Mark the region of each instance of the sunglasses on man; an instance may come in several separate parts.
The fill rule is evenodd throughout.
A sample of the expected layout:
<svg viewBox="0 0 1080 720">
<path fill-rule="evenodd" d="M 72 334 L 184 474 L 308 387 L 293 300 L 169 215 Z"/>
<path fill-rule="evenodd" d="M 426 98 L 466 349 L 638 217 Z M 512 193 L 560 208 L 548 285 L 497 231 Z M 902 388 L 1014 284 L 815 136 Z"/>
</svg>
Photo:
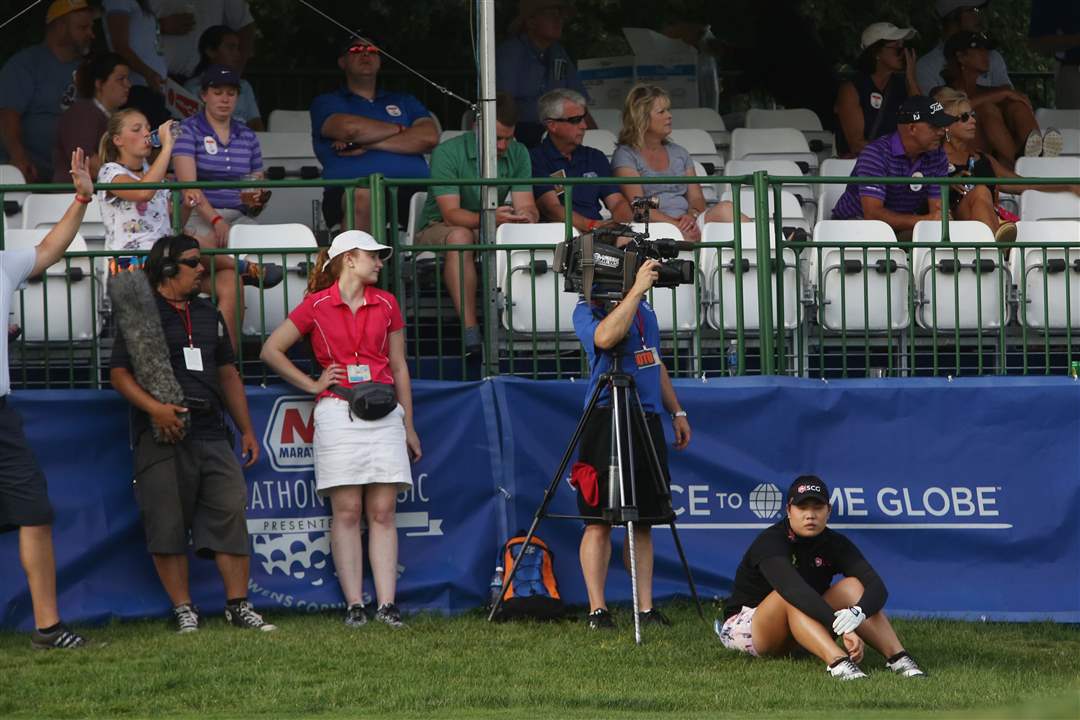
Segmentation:
<svg viewBox="0 0 1080 720">
<path fill-rule="evenodd" d="M 198 268 L 201 262 L 200 258 L 182 258 L 176 260 L 177 263 L 188 267 L 193 269 Z"/>
<path fill-rule="evenodd" d="M 548 118 L 550 121 L 575 125 L 585 122 L 586 114 L 580 114 L 564 118 Z"/>
<path fill-rule="evenodd" d="M 349 47 L 348 52 L 350 54 L 376 54 L 379 52 L 377 46 L 370 44 L 355 44 Z"/>
</svg>

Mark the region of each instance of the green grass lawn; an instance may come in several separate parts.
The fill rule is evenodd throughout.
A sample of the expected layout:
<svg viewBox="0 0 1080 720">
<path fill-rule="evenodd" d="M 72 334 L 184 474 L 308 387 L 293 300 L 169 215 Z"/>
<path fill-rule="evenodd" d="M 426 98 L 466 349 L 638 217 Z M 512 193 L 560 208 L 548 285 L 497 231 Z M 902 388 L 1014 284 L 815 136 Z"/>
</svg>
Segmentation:
<svg viewBox="0 0 1080 720">
<path fill-rule="evenodd" d="M 207 620 L 199 633 L 178 637 L 161 620 L 124 623 L 88 630 L 89 637 L 107 645 L 74 651 L 33 652 L 26 634 L 0 632 L 0 716 L 5 717 L 432 717 L 436 718 L 565 717 L 766 717 L 877 718 L 1080 717 L 1080 627 L 1050 624 L 973 624 L 939 621 L 896 621 L 899 636 L 931 676 L 923 680 L 903 680 L 884 670 L 882 658 L 869 650 L 862 665 L 871 677 L 844 685 L 827 677 L 819 660 L 755 660 L 725 650 L 687 604 L 667 607 L 675 626 L 648 632 L 644 646 L 635 648 L 627 609 L 615 614 L 621 628 L 614 633 L 589 633 L 582 622 L 489 625 L 479 613 L 459 617 L 423 616 L 409 618 L 409 629 L 395 630 L 379 625 L 347 630 L 336 615 L 267 615 L 280 626 L 276 633 L 258 634 L 232 629 L 218 616 Z"/>
</svg>

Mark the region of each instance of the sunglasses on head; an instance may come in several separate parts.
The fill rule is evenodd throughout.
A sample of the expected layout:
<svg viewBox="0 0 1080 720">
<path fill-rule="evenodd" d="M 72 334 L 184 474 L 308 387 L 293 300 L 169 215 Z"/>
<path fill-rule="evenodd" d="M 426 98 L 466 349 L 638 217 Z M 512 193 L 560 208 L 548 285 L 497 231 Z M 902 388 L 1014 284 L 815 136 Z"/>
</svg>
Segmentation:
<svg viewBox="0 0 1080 720">
<path fill-rule="evenodd" d="M 184 258 L 180 259 L 177 259 L 176 262 L 181 265 L 185 265 L 190 268 L 194 269 L 198 267 L 201 262 L 200 258 Z"/>
<path fill-rule="evenodd" d="M 586 116 L 585 113 L 564 118 L 549 118 L 550 121 L 575 125 L 580 124 L 585 120 Z"/>
<path fill-rule="evenodd" d="M 958 122 L 966 123 L 970 119 L 975 119 L 977 113 L 973 110 L 961 113 L 957 116 Z"/>
<path fill-rule="evenodd" d="M 378 50 L 377 46 L 370 44 L 355 44 L 349 47 L 348 54 L 377 54 Z"/>
</svg>

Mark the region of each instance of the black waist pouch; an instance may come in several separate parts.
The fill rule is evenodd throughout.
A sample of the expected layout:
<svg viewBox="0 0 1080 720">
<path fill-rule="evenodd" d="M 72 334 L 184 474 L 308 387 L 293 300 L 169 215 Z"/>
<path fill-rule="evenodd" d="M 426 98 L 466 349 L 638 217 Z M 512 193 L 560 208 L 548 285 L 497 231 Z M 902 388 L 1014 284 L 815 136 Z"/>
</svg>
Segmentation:
<svg viewBox="0 0 1080 720">
<path fill-rule="evenodd" d="M 382 383 L 372 382 L 363 382 L 348 388 L 336 384 L 329 387 L 330 392 L 345 400 L 349 406 L 350 415 L 369 421 L 383 418 L 395 409 L 398 403 L 393 386 Z"/>
</svg>

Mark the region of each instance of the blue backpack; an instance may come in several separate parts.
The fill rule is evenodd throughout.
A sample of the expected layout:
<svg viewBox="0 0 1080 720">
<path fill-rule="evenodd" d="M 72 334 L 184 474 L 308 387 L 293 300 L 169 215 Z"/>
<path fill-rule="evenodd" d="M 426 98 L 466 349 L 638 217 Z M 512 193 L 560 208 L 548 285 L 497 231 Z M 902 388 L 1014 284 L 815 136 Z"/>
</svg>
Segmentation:
<svg viewBox="0 0 1080 720">
<path fill-rule="evenodd" d="M 534 535 L 528 546 L 524 546 L 525 536 L 523 532 L 505 542 L 501 555 L 501 564 L 503 568 L 503 584 L 505 592 L 497 619 L 531 618 L 536 619 L 556 619 L 565 613 L 553 567 L 553 554 L 545 543 Z M 511 570 L 516 559 L 524 548 L 524 556 L 511 583 L 507 586 Z"/>
</svg>

